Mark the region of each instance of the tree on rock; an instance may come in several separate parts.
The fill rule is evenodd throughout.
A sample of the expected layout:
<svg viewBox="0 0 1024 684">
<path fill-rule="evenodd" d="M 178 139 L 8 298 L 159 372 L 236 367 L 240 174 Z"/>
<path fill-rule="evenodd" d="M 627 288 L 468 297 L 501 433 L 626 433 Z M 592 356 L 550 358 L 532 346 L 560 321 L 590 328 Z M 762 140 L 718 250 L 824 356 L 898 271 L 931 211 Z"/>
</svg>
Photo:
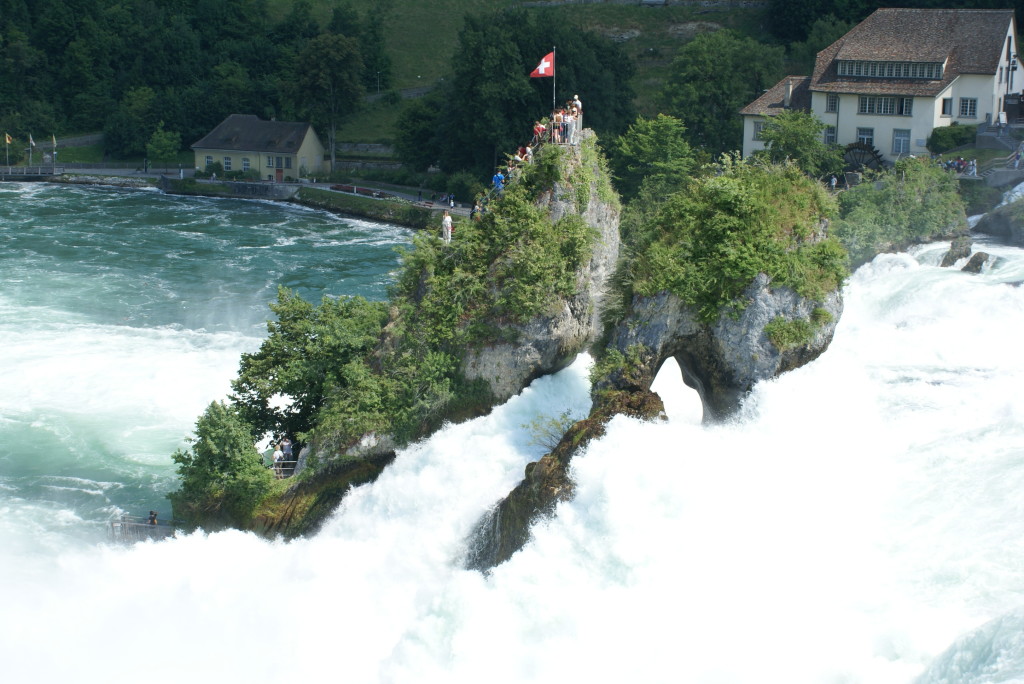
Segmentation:
<svg viewBox="0 0 1024 684">
<path fill-rule="evenodd" d="M 702 147 L 712 155 L 740 149 L 742 140 L 742 123 L 737 113 L 740 109 L 778 81 L 782 71 L 784 48 L 764 45 L 753 39 L 742 37 L 728 30 L 701 34 L 680 48 L 672 64 L 669 79 L 661 95 L 664 111 L 685 121 L 691 144 Z"/>
<path fill-rule="evenodd" d="M 639 116 L 626 132 L 616 140 L 613 146 L 610 163 L 614 173 L 617 187 L 624 199 L 630 200 L 636 196 L 644 183 L 648 185 L 655 184 L 667 191 L 678 190 L 698 165 L 698 155 L 687 141 L 684 122 L 674 117 L 659 113 L 653 120 Z"/>
<path fill-rule="evenodd" d="M 813 177 L 819 177 L 831 173 L 839 173 L 844 165 L 842 148 L 834 144 L 828 145 L 823 142 L 822 133 L 826 125 L 810 113 L 801 111 L 789 110 L 768 118 L 762 130 L 761 136 L 766 148 L 754 154 L 760 157 L 765 157 L 774 163 L 781 163 L 788 159 L 794 161 L 804 172 Z"/>
<path fill-rule="evenodd" d="M 175 517 L 195 524 L 244 526 L 251 518 L 253 512 L 272 484 L 273 476 L 263 463 L 262 457 L 255 449 L 252 431 L 233 408 L 219 402 L 212 402 L 197 421 L 195 438 L 191 440 L 191 449 L 177 450 L 172 457 L 178 468 L 181 484 L 179 490 L 169 494 Z"/>
</svg>

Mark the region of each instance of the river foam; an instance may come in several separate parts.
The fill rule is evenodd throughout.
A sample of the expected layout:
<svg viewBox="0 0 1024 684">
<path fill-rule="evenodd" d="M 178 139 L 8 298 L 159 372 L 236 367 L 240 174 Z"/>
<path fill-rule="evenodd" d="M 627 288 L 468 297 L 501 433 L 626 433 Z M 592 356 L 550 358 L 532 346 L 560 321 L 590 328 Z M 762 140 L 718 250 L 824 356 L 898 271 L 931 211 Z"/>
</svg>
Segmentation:
<svg viewBox="0 0 1024 684">
<path fill-rule="evenodd" d="M 98 543 L 101 509 L 167 491 L 171 467 L 148 462 L 166 449 L 145 444 L 165 423 L 185 432 L 204 401 L 215 399 L 235 369 L 228 356 L 256 341 L 243 329 L 121 325 L 50 299 L 22 309 L 44 351 L 23 385 L 45 373 L 49 355 L 62 375 L 83 379 L 31 394 L 33 404 L 5 397 L 0 418 L 8 443 L 39 426 L 32 443 L 38 464 L 0 456 L 0 650 L 5 680 L 20 682 L 268 682 L 339 679 L 363 682 L 474 682 L 629 681 L 710 684 L 926 684 L 1024 681 L 1024 647 L 1017 635 L 1024 603 L 1024 528 L 1019 502 L 1024 480 L 1024 358 L 1019 352 L 1024 290 L 1015 284 L 1024 266 L 1024 252 L 986 242 L 984 249 L 1003 258 L 979 276 L 936 267 L 940 245 L 928 245 L 913 254 L 881 256 L 855 274 L 846 290 L 846 308 L 830 349 L 812 364 L 755 387 L 737 419 L 718 426 L 701 426 L 694 396 L 668 363 L 656 381 L 671 417 L 664 423 L 618 418 L 571 465 L 577 496 L 535 527 L 527 547 L 487 575 L 462 569 L 467 537 L 476 521 L 521 478 L 525 465 L 541 455 L 525 425 L 537 417 L 587 411 L 587 358 L 544 380 L 482 418 L 451 426 L 401 452 L 377 482 L 354 489 L 317 536 L 288 542 L 268 541 L 238 531 L 193 534 L 128 548 Z M 173 400 L 151 395 L 145 379 L 163 359 L 184 364 L 180 377 L 163 377 Z M 33 344 L 18 342 L 12 374 L 34 363 Z M 0 321 L 13 336 L 21 300 L 8 298 Z M 92 348 L 106 345 L 115 359 L 109 366 Z M 61 337 L 81 353 L 62 358 Z"/>
</svg>

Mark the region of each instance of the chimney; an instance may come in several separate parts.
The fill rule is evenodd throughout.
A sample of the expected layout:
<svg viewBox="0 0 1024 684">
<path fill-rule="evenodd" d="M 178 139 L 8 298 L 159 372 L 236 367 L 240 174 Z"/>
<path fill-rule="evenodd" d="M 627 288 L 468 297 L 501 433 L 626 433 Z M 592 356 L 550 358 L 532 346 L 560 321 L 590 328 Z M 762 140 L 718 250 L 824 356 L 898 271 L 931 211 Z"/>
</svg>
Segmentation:
<svg viewBox="0 0 1024 684">
<path fill-rule="evenodd" d="M 784 108 L 789 109 L 791 105 L 793 87 L 791 79 L 787 78 L 785 87 Z"/>
</svg>

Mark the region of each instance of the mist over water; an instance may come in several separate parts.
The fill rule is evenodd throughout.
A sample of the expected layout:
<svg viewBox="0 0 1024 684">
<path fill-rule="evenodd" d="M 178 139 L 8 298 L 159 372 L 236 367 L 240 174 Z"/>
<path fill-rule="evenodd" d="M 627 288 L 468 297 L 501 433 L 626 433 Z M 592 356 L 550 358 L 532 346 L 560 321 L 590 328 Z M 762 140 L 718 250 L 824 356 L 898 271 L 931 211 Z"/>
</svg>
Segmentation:
<svg viewBox="0 0 1024 684">
<path fill-rule="evenodd" d="M 696 397 L 667 363 L 656 382 L 671 419 L 661 424 L 620 418 L 572 464 L 578 495 L 535 529 L 528 547 L 488 575 L 462 570 L 466 538 L 479 517 L 521 479 L 524 466 L 542 455 L 524 426 L 537 416 L 588 411 L 587 358 L 535 384 L 484 418 L 449 427 L 402 452 L 376 483 L 354 489 L 318 536 L 285 544 L 237 532 L 194 535 L 126 548 L 101 545 L 87 521 L 101 521 L 106 500 L 127 489 L 146 510 L 152 495 L 174 485 L 168 455 L 209 400 L 223 395 L 241 352 L 257 347 L 275 284 L 269 279 L 261 299 L 222 302 L 243 325 L 183 323 L 175 278 L 159 268 L 123 277 L 166 279 L 165 296 L 83 311 L 22 281 L 50 282 L 58 276 L 23 271 L 19 295 L 10 297 L 4 266 L 0 326 L 8 340 L 26 323 L 31 335 L 2 353 L 4 374 L 31 388 L 0 398 L 0 426 L 9 442 L 31 432 L 31 461 L 0 455 L 0 651 L 6 682 L 240 681 L 481 682 L 910 683 L 1024 681 L 1024 517 L 1020 513 L 1024 480 L 1024 373 L 1020 337 L 1024 324 L 1024 251 L 992 244 L 980 246 L 1003 259 L 978 277 L 936 266 L 946 246 L 930 244 L 911 255 L 883 255 L 853 275 L 833 345 L 817 362 L 756 387 L 736 421 L 704 428 Z M 311 216 L 274 207 L 279 232 L 320 233 L 295 226 Z M 0 195 L 0 239 L 10 240 L 9 199 Z M 49 270 L 70 278 L 82 266 L 53 259 Z M 153 325 L 117 323 L 125 315 L 172 319 Z M 224 293 L 258 289 L 224 275 Z M 181 211 L 203 213 L 220 205 L 185 202 Z M 230 245 L 222 250 L 226 264 L 245 251 Z M 273 272 L 273 258 L 249 273 Z"/>
</svg>

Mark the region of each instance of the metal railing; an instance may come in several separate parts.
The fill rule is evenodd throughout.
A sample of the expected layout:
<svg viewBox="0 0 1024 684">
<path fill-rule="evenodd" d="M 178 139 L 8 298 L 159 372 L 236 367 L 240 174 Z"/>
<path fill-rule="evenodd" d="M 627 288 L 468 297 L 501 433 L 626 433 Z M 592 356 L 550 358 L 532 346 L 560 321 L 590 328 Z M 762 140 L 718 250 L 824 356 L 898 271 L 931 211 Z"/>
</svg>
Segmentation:
<svg viewBox="0 0 1024 684">
<path fill-rule="evenodd" d="M 274 472 L 276 479 L 285 479 L 292 476 L 294 473 L 297 462 L 297 460 L 282 460 L 267 466 Z"/>
<path fill-rule="evenodd" d="M 0 166 L 0 176 L 13 176 L 17 177 L 34 176 L 52 176 L 64 173 L 64 167 L 50 164 L 45 165 L 27 166 Z"/>
<path fill-rule="evenodd" d="M 132 543 L 149 540 L 160 540 L 174 535 L 176 528 L 167 523 L 161 523 L 153 524 L 146 518 L 134 516 L 123 515 L 116 520 L 110 521 L 109 536 L 113 541 L 125 543 Z"/>
</svg>

